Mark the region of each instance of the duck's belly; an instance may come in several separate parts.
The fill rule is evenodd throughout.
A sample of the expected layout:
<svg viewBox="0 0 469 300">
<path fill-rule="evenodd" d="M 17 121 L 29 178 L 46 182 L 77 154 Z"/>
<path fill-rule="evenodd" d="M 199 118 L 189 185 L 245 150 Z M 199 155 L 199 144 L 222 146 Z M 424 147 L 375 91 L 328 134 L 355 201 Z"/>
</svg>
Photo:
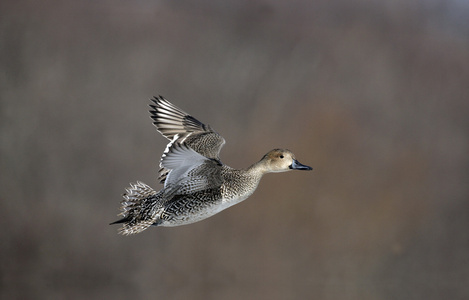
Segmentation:
<svg viewBox="0 0 469 300">
<path fill-rule="evenodd" d="M 194 223 L 210 217 L 235 204 L 238 203 L 247 198 L 248 197 L 240 197 L 235 199 L 231 198 L 226 199 L 222 197 L 221 192 L 212 190 L 213 191 L 205 191 L 188 195 L 176 195 L 170 202 L 166 203 L 160 214 L 160 219 L 161 221 L 158 226 L 172 227 Z"/>
</svg>

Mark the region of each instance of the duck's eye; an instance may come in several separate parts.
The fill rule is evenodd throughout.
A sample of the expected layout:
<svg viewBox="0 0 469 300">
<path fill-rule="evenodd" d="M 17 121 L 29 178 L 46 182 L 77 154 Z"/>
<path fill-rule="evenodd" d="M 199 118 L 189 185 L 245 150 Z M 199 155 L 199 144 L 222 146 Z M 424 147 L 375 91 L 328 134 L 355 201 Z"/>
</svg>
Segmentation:
<svg viewBox="0 0 469 300">
<path fill-rule="evenodd" d="M 280 155 L 280 158 L 283 159 L 285 157 L 282 155 Z"/>
</svg>

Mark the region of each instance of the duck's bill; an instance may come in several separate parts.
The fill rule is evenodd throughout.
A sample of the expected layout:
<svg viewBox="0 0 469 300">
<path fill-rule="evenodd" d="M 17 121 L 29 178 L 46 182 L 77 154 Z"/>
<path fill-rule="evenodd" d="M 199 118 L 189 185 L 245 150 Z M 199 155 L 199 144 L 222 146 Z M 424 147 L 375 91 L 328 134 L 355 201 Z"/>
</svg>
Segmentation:
<svg viewBox="0 0 469 300">
<path fill-rule="evenodd" d="M 292 163 L 289 167 L 290 169 L 297 170 L 312 170 L 313 168 L 302 164 L 298 161 L 295 158 Z"/>
</svg>

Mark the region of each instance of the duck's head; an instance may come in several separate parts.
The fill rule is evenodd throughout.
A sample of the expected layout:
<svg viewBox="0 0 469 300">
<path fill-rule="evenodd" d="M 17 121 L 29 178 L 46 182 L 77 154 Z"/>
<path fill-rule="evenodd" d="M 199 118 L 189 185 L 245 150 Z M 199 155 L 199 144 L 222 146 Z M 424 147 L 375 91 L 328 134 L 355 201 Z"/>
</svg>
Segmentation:
<svg viewBox="0 0 469 300">
<path fill-rule="evenodd" d="M 302 164 L 296 159 L 294 155 L 290 150 L 284 149 L 275 149 L 268 152 L 262 159 L 263 164 L 267 172 L 283 172 L 291 170 L 312 170 L 312 168 L 308 166 Z"/>
</svg>

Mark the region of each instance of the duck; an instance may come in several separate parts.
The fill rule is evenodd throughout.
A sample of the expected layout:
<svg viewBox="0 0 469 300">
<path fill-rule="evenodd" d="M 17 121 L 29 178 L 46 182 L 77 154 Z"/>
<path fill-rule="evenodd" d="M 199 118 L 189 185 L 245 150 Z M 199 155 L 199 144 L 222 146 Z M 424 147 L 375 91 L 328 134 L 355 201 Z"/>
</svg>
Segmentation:
<svg viewBox="0 0 469 300">
<path fill-rule="evenodd" d="M 151 226 L 170 227 L 191 224 L 208 218 L 234 205 L 243 201 L 253 194 L 263 176 L 268 173 L 276 173 L 294 170 L 313 170 L 309 166 L 301 164 L 290 150 L 277 148 L 266 153 L 259 161 L 244 169 L 236 169 L 222 163 L 219 156 L 222 148 L 225 143 L 225 139 L 209 126 L 203 123 L 170 102 L 161 96 L 151 98 L 150 114 L 157 131 L 169 140 L 160 160 L 160 168 L 158 172 L 158 180 L 164 187 L 157 191 L 140 181 L 130 184 L 123 196 L 119 216 L 122 218 L 110 224 L 123 224 L 118 233 L 124 235 L 130 235 L 140 233 Z"/>
</svg>

